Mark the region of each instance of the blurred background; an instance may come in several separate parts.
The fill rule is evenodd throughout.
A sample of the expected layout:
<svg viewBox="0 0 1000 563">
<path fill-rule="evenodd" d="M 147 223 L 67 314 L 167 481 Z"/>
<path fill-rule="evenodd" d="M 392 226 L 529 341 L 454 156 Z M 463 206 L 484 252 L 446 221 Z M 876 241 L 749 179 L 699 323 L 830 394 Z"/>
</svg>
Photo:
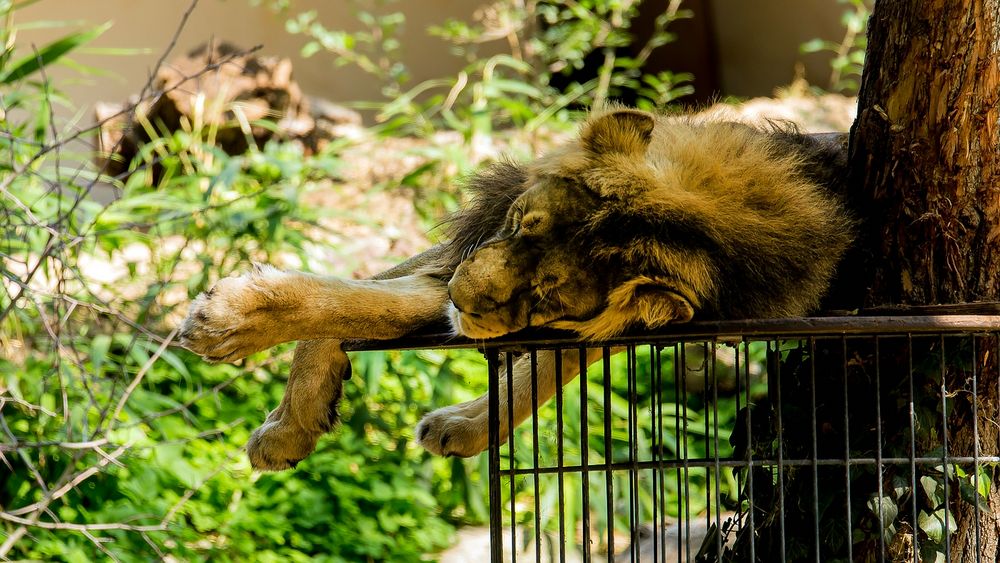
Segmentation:
<svg viewBox="0 0 1000 563">
<path fill-rule="evenodd" d="M 703 103 L 722 96 L 754 97 L 769 96 L 799 76 L 816 85 L 827 86 L 834 52 L 802 57 L 799 46 L 817 38 L 840 40 L 845 32 L 841 17 L 847 4 L 831 0 L 764 0 L 756 2 L 729 2 L 721 0 L 686 0 L 680 5 L 695 16 L 671 23 L 669 31 L 675 36 L 672 42 L 653 51 L 644 66 L 647 71 L 692 72 L 695 90 L 687 103 Z M 234 0 L 204 1 L 178 38 L 176 50 L 181 54 L 214 38 L 235 41 L 245 46 L 263 45 L 266 53 L 290 58 L 294 64 L 296 79 L 305 91 L 340 101 L 370 100 L 379 97 L 382 86 L 377 79 L 354 67 L 331 68 L 329 57 L 302 55 L 303 35 L 287 33 L 286 18 L 271 8 L 284 8 L 286 16 L 315 11 L 315 20 L 326 28 L 356 33 L 366 28 L 356 15 L 360 7 L 376 17 L 396 12 L 405 16 L 393 36 L 403 47 L 398 56 L 414 83 L 457 73 L 467 64 L 463 57 L 451 55 L 451 42 L 427 30 L 450 19 L 471 23 L 483 18 L 487 3 L 480 0 L 425 0 L 411 5 L 401 2 L 326 2 L 319 0 L 288 1 L 286 5 L 260 0 L 256 9 Z M 124 98 L 134 92 L 134 84 L 143 82 L 175 30 L 172 24 L 182 10 L 175 2 L 105 0 L 99 7 L 71 0 L 47 0 L 24 7 L 17 19 L 29 21 L 55 18 L 96 22 L 110 21 L 114 25 L 91 43 L 92 47 L 145 50 L 116 61 L 113 78 L 94 84 L 66 87 L 80 105 Z M 638 4 L 630 29 L 634 40 L 624 48 L 638 52 L 654 30 L 656 17 L 669 8 L 670 0 L 645 0 L 621 5 Z M 477 56 L 486 57 L 509 50 L 504 33 L 477 43 Z M 23 32 L 20 42 L 42 44 L 60 35 L 58 29 L 40 29 Z M 100 63 L 102 54 L 81 54 L 76 56 L 83 64 Z"/>
<path fill-rule="evenodd" d="M 343 421 L 297 469 L 275 474 L 252 473 L 241 446 L 281 398 L 294 345 L 283 345 L 232 365 L 211 365 L 175 345 L 176 327 L 192 298 L 221 278 L 245 271 L 253 261 L 330 275 L 363 278 L 427 248 L 440 238 L 439 224 L 463 203 L 462 179 L 499 155 L 528 160 L 572 135 L 575 121 L 588 107 L 611 99 L 657 112 L 706 111 L 745 121 L 788 120 L 806 131 L 846 130 L 852 122 L 870 3 L 863 0 L 724 2 L 716 0 L 465 0 L 454 2 L 202 0 L 196 2 L 0 0 L 0 282 L 0 559 L 60 561 L 427 561 L 467 561 L 486 556 L 486 458 L 435 459 L 413 444 L 413 428 L 424 412 L 475 397 L 487 389 L 484 360 L 477 352 L 397 351 L 356 354 L 342 407 Z M 695 427 L 735 424 L 704 397 L 668 392 L 656 396 Z M 603 427 L 602 375 L 594 372 L 590 392 L 592 425 Z M 704 437 L 681 435 L 663 448 L 705 456 Z M 592 449 L 626 448 L 624 422 L 612 436 L 591 432 Z M 695 486 L 733 491 L 733 476 L 693 475 Z M 571 494 L 565 508 L 571 538 L 587 508 Z M 554 530 L 554 496 L 540 503 L 539 534 Z M 527 489 L 515 483 L 520 518 L 535 521 Z M 579 429 L 579 399 L 567 391 L 566 425 Z M 643 384 L 638 412 L 649 417 L 654 394 Z M 708 510 L 707 506 L 683 506 L 671 489 L 673 514 Z M 626 381 L 611 379 L 616 405 L 627 396 Z M 604 477 L 586 485 L 603 499 Z M 733 404 L 736 392 L 722 388 L 718 401 Z M 607 528 L 598 506 L 591 523 Z M 610 559 L 606 546 L 594 546 L 594 554 Z M 554 430 L 546 422 L 540 430 L 549 442 Z M 654 423 L 646 418 L 638 426 L 651 434 Z"/>
</svg>

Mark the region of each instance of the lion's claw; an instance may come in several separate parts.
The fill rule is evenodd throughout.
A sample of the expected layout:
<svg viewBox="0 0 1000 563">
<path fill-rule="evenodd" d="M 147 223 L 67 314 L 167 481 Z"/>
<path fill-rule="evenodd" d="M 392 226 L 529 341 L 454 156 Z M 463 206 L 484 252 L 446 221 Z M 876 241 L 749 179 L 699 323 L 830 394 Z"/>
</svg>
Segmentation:
<svg viewBox="0 0 1000 563">
<path fill-rule="evenodd" d="M 284 418 L 276 417 L 273 412 L 268 420 L 253 432 L 246 445 L 247 454 L 253 468 L 261 471 L 278 471 L 296 467 L 299 462 L 315 450 L 319 434 L 305 431 L 296 424 L 288 422 Z"/>
<path fill-rule="evenodd" d="M 428 414 L 420 421 L 415 432 L 418 443 L 428 451 L 437 455 L 445 456 L 472 457 L 487 449 L 487 419 L 485 414 L 468 408 L 463 408 L 463 404 L 439 409 Z"/>
<path fill-rule="evenodd" d="M 274 317 L 274 311 L 282 310 L 273 303 L 275 292 L 271 286 L 280 282 L 285 274 L 272 268 L 258 266 L 251 272 L 239 277 L 232 277 L 219 280 L 212 288 L 194 298 L 187 318 L 183 321 L 179 334 L 179 340 L 181 345 L 213 362 L 233 362 L 261 350 L 268 348 L 281 341 L 282 320 Z"/>
</svg>

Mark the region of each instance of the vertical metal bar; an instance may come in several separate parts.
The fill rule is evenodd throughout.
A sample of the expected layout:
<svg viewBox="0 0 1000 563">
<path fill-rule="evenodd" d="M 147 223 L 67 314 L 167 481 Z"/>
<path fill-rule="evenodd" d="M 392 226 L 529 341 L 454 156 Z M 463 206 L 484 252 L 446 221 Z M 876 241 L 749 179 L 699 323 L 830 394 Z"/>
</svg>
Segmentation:
<svg viewBox="0 0 1000 563">
<path fill-rule="evenodd" d="M 532 424 L 532 457 L 533 465 L 534 521 L 535 549 L 535 558 L 537 563 L 541 563 L 541 540 L 542 532 L 540 528 L 541 523 L 540 512 L 540 486 L 538 469 L 540 465 L 539 459 L 538 398 L 538 373 L 537 350 L 530 350 L 530 357 Z M 553 374 L 554 379 L 559 377 Z"/>
<path fill-rule="evenodd" d="M 510 557 L 512 563 L 516 563 L 517 557 L 517 528 L 516 493 L 516 477 L 515 473 L 516 463 L 514 445 L 513 404 L 514 400 L 513 393 L 513 381 L 514 365 L 512 352 L 506 352 L 507 412 L 507 421 L 510 494 L 510 517 L 511 550 Z"/>
<path fill-rule="evenodd" d="M 912 334 L 907 334 L 908 377 L 909 387 L 910 444 L 910 457 L 912 514 L 913 563 L 919 563 L 919 533 L 917 499 L 916 455 L 915 428 L 916 424 L 914 378 L 913 365 L 913 339 Z"/>
<path fill-rule="evenodd" d="M 690 508 L 691 504 L 690 477 L 688 437 L 688 402 L 687 381 L 686 346 L 680 345 L 681 357 L 680 361 L 682 377 L 681 381 L 682 393 L 680 400 L 682 411 L 682 429 L 683 439 L 682 443 L 683 453 L 683 460 L 684 488 L 683 492 L 684 506 L 684 519 L 685 527 L 684 542 L 686 558 L 690 559 L 691 529 L 691 514 Z"/>
<path fill-rule="evenodd" d="M 651 415 L 653 427 L 651 428 L 652 458 L 653 466 L 650 470 L 652 495 L 652 527 L 653 531 L 652 540 L 653 563 L 659 563 L 660 522 L 661 514 L 658 504 L 659 500 L 658 488 L 660 475 L 656 467 L 661 461 L 661 445 L 657 437 L 657 411 L 659 407 L 655 366 L 656 357 L 655 346 L 651 344 L 649 348 L 650 387 L 651 393 Z"/>
<path fill-rule="evenodd" d="M 815 560 L 820 563 L 821 559 L 821 548 L 819 530 L 819 522 L 820 516 L 818 482 L 818 432 L 816 386 L 816 343 L 814 337 L 809 337 L 810 350 L 809 355 L 811 387 L 811 417 L 812 451 L 813 503 Z"/>
<path fill-rule="evenodd" d="M 674 428 L 676 448 L 675 455 L 675 461 L 680 462 L 682 454 L 682 431 L 681 412 L 678 404 L 684 400 L 681 389 L 681 382 L 684 376 L 682 362 L 682 345 L 676 343 L 673 348 L 675 406 L 674 407 Z M 683 503 L 685 499 L 681 493 L 683 489 L 682 474 L 679 466 L 675 466 L 677 501 L 677 561 L 680 563 L 683 546 L 683 532 L 684 510 Z"/>
<path fill-rule="evenodd" d="M 975 502 L 974 506 L 975 526 L 975 553 L 981 553 L 980 508 L 979 479 L 979 454 L 978 411 L 978 357 L 976 345 L 976 335 L 972 335 L 971 365 L 972 369 L 973 427 L 973 434 L 974 444 L 973 459 L 974 467 L 973 478 L 974 496 Z"/>
<path fill-rule="evenodd" d="M 885 533 L 883 506 L 884 493 L 883 488 L 882 432 L 881 411 L 881 392 L 880 369 L 881 360 L 880 347 L 880 338 L 875 335 L 874 340 L 875 375 L 876 425 L 876 455 L 878 499 L 879 537 L 879 561 L 884 562 L 886 554 L 884 537 Z"/>
<path fill-rule="evenodd" d="M 582 547 L 584 561 L 591 561 L 590 516 L 589 475 L 589 428 L 587 384 L 588 380 L 587 369 L 588 365 L 586 348 L 581 347 L 579 351 L 581 431 L 581 468 L 582 508 L 583 543 Z"/>
<path fill-rule="evenodd" d="M 776 410 L 777 420 L 778 449 L 777 454 L 778 460 L 778 483 L 779 505 L 780 561 L 786 561 L 785 544 L 786 540 L 785 533 L 785 509 L 784 486 L 784 462 L 783 439 L 782 396 L 781 365 L 781 340 L 774 340 L 776 399 L 777 406 Z"/>
<path fill-rule="evenodd" d="M 665 458 L 664 445 L 663 389 L 662 364 L 662 347 L 656 345 L 654 366 L 656 377 L 656 383 L 654 391 L 655 401 L 658 411 L 656 418 L 658 465 L 656 472 L 659 476 L 660 508 L 661 520 L 656 522 L 655 535 L 661 538 L 659 548 L 660 562 L 666 563 L 666 538 L 665 533 L 667 524 L 666 499 L 666 471 L 664 465 Z"/>
<path fill-rule="evenodd" d="M 638 441 L 637 357 L 636 346 L 628 346 L 627 351 L 627 369 L 629 392 L 629 406 L 628 410 L 629 432 L 629 458 L 631 466 L 629 472 L 630 524 L 630 540 L 633 546 L 633 561 L 641 561 L 641 544 L 639 540 L 638 531 L 642 521 L 639 504 Z"/>
<path fill-rule="evenodd" d="M 735 406 L 737 415 L 740 413 L 742 408 L 741 402 L 743 394 L 743 378 L 741 368 L 740 352 L 741 348 L 741 342 L 735 343 L 734 364 L 734 373 L 736 385 Z M 743 494 L 744 490 L 742 472 L 738 471 L 734 471 L 737 484 L 737 490 L 739 495 Z M 737 529 L 742 530 L 744 523 L 744 518 L 737 518 Z"/>
<path fill-rule="evenodd" d="M 711 424 L 708 407 L 709 403 L 708 396 L 710 387 L 709 374 L 709 341 L 702 342 L 703 354 L 703 374 L 702 401 L 705 426 L 704 429 L 704 443 L 705 459 L 709 458 L 712 450 L 711 445 Z M 706 520 L 705 524 L 707 529 L 711 529 L 712 519 L 712 510 L 713 506 L 712 497 L 713 484 L 712 483 L 714 475 L 710 472 L 706 465 L 705 469 L 706 485 L 705 490 L 707 510 L 705 516 Z M 714 363 L 714 355 L 711 362 Z"/>
<path fill-rule="evenodd" d="M 747 443 L 746 452 L 749 517 L 750 534 L 751 540 L 750 547 L 751 555 L 750 559 L 751 563 L 756 562 L 756 547 L 755 508 L 753 468 L 753 445 L 751 413 L 752 415 L 751 400 L 750 359 L 749 351 L 750 343 L 744 336 L 743 340 L 745 357 L 744 365 L 745 377 L 745 406 L 747 413 L 745 420 Z"/>
<path fill-rule="evenodd" d="M 611 468 L 613 461 L 611 408 L 612 402 L 611 394 L 612 378 L 610 349 L 606 347 L 602 351 L 602 356 L 604 395 L 603 411 L 604 417 L 604 457 L 607 468 L 605 473 L 606 493 L 606 516 L 608 524 L 608 550 L 609 558 L 615 554 L 614 539 L 615 522 L 614 515 L 614 487 L 613 472 Z"/>
<path fill-rule="evenodd" d="M 566 559 L 565 508 L 564 483 L 564 470 L 565 466 L 564 453 L 563 389 L 562 380 L 563 361 L 562 350 L 555 350 L 555 361 L 554 365 L 556 380 L 555 394 L 556 414 L 557 421 L 556 425 L 557 441 L 557 480 L 559 540 L 559 563 L 565 563 Z"/>
<path fill-rule="evenodd" d="M 942 433 L 943 449 L 942 456 L 943 470 L 944 524 L 943 531 L 945 547 L 945 562 L 950 563 L 950 548 L 949 495 L 949 479 L 948 456 L 949 444 L 948 438 L 947 381 L 946 350 L 945 338 L 942 333 L 939 338 L 940 350 L 940 372 L 941 382 L 940 387 L 942 406 Z"/>
<path fill-rule="evenodd" d="M 717 341 L 713 338 L 711 347 L 712 359 L 712 375 L 711 379 L 712 389 L 713 438 L 714 444 L 713 452 L 714 458 L 714 473 L 715 485 L 713 511 L 715 516 L 716 534 L 716 549 L 715 560 L 721 560 L 723 553 L 721 517 L 721 491 L 720 487 L 721 475 L 721 467 L 719 451 L 719 420 L 718 397 L 717 352 Z"/>
<path fill-rule="evenodd" d="M 851 459 L 850 446 L 849 405 L 848 358 L 847 336 L 842 334 L 841 338 L 842 348 L 842 364 L 844 387 L 843 395 L 844 439 L 845 487 L 846 494 L 845 498 L 846 508 L 847 539 L 848 561 L 853 561 L 853 529 L 851 503 L 851 470 L 850 463 Z"/>
<path fill-rule="evenodd" d="M 503 526 L 500 456 L 499 389 L 499 368 L 500 364 L 499 353 L 496 349 L 486 349 L 485 354 L 488 367 L 488 442 L 489 446 L 488 461 L 491 563 L 503 563 L 503 540 L 502 536 Z"/>
</svg>

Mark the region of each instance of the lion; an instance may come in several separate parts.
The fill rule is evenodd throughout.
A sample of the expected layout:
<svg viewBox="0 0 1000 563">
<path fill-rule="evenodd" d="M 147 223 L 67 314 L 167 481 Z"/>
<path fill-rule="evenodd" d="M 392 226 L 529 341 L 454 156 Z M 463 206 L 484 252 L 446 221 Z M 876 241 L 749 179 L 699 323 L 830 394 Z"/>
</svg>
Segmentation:
<svg viewBox="0 0 1000 563">
<path fill-rule="evenodd" d="M 318 438 L 335 424 L 343 380 L 350 377 L 350 363 L 340 343 L 348 339 L 394 339 L 436 323 L 449 323 L 456 334 L 484 340 L 538 326 L 573 331 L 584 341 L 601 342 L 630 330 L 654 329 L 672 323 L 702 320 L 801 316 L 816 310 L 854 236 L 854 223 L 838 191 L 845 175 L 844 148 L 776 126 L 764 128 L 707 119 L 669 117 L 627 108 L 611 107 L 591 112 L 574 139 L 530 163 L 497 162 L 470 178 L 471 203 L 449 222 L 446 241 L 369 280 L 348 280 L 258 266 L 243 276 L 223 279 L 195 298 L 180 331 L 182 345 L 212 361 L 230 362 L 283 342 L 298 341 L 284 398 L 248 440 L 247 450 L 252 466 L 262 471 L 292 468 L 315 449 Z M 415 430 L 416 440 L 433 454 L 469 457 L 487 448 L 487 396 L 478 399 L 428 413 Z M 500 413 L 508 413 L 507 386 L 513 385 L 513 420 L 501 414 L 500 437 L 531 415 L 531 362 L 523 357 L 500 382 Z M 576 349 L 557 362 L 554 351 L 537 353 L 537 403 L 541 404 L 581 371 Z M 601 357 L 599 347 L 587 352 L 587 363 Z"/>
</svg>

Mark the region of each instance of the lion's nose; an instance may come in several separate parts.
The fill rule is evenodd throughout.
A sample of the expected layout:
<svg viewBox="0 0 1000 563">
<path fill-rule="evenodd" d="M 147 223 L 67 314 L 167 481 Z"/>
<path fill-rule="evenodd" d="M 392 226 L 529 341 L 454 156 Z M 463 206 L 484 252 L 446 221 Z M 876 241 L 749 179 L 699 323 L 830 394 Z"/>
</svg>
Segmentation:
<svg viewBox="0 0 1000 563">
<path fill-rule="evenodd" d="M 463 284 L 459 283 L 453 278 L 447 285 L 449 298 L 457 310 L 465 314 L 471 314 L 474 303 L 471 293 L 462 288 Z"/>
</svg>

